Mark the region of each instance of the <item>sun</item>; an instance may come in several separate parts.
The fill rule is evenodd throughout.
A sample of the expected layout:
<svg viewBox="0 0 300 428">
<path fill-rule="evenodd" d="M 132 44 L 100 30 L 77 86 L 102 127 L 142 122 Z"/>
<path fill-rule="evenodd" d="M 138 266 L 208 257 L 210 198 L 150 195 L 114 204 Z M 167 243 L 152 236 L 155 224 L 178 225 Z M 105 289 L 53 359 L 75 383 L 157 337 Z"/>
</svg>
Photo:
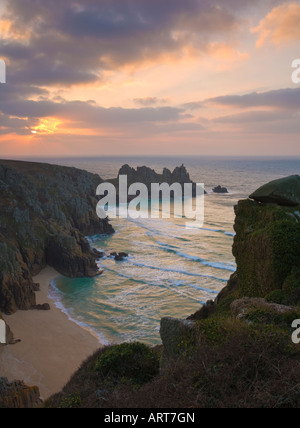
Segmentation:
<svg viewBox="0 0 300 428">
<path fill-rule="evenodd" d="M 35 126 L 36 127 L 31 128 L 31 132 L 33 135 L 42 134 L 52 134 L 56 132 L 58 127 L 62 122 L 54 118 L 49 118 L 45 119 L 41 119 L 39 125 Z"/>
</svg>

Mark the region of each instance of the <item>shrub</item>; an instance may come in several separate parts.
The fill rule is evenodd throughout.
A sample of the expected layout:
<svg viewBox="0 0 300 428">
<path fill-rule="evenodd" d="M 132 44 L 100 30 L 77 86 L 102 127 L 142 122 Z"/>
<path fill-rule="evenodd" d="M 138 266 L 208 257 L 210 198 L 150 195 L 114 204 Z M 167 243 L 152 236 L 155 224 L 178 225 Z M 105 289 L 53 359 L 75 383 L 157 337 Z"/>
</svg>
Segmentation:
<svg viewBox="0 0 300 428">
<path fill-rule="evenodd" d="M 284 304 L 286 297 L 285 293 L 280 289 L 276 290 L 275 290 L 268 294 L 266 297 L 267 302 L 272 303 L 280 304 Z"/>
<path fill-rule="evenodd" d="M 110 380 L 120 382 L 121 379 L 124 383 L 128 382 L 139 385 L 149 382 L 152 378 L 158 374 L 159 370 L 159 359 L 157 354 L 147 346 L 141 343 L 136 342 L 134 343 L 126 343 L 110 347 L 100 355 L 95 365 L 94 370 L 103 377 L 110 378 Z"/>
<path fill-rule="evenodd" d="M 68 395 L 61 399 L 60 408 L 80 408 L 82 403 L 80 395 L 77 393 L 73 393 L 75 394 Z"/>
<path fill-rule="evenodd" d="M 289 305 L 299 305 L 300 303 L 300 269 L 298 268 L 294 268 L 291 273 L 286 279 L 283 285 L 283 290 L 286 294 L 286 303 Z"/>
</svg>

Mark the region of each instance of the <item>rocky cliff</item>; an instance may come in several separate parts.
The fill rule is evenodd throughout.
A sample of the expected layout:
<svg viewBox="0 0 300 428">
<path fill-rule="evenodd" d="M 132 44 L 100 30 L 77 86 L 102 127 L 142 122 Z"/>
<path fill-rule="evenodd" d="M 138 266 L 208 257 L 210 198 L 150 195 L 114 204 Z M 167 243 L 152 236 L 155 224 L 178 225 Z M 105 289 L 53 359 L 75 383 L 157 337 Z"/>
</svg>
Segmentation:
<svg viewBox="0 0 300 428">
<path fill-rule="evenodd" d="M 33 283 L 32 277 L 38 273 L 48 264 L 65 276 L 74 277 L 93 276 L 98 273 L 95 257 L 85 236 L 96 234 L 112 234 L 114 230 L 107 220 L 99 220 L 96 214 L 96 189 L 101 181 L 99 176 L 77 169 L 45 164 L 11 161 L 2 160 L 0 164 L 0 311 L 10 315 L 19 309 L 24 310 L 30 309 L 35 303 L 35 292 L 38 286 Z"/>
<path fill-rule="evenodd" d="M 149 195 L 150 197 L 151 193 L 151 184 L 156 183 L 160 184 L 165 183 L 171 186 L 172 184 L 177 183 L 182 184 L 182 192 L 184 195 L 184 184 L 192 184 L 193 196 L 196 196 L 196 183 L 192 181 L 189 173 L 184 165 L 177 167 L 172 171 L 164 167 L 162 175 L 156 172 L 156 171 L 150 168 L 145 166 L 133 168 L 127 164 L 122 166 L 119 172 L 117 179 L 109 180 L 118 190 L 120 176 L 127 176 L 128 187 L 135 183 L 142 183 L 146 185 L 148 189 Z M 128 201 L 129 200 L 135 197 L 128 197 Z"/>
<path fill-rule="evenodd" d="M 236 259 L 237 271 L 231 279 L 227 287 L 219 296 L 218 301 L 223 300 L 226 294 L 238 297 L 259 297 L 276 300 L 280 303 L 295 305 L 300 305 L 300 176 L 295 176 L 277 180 L 264 186 L 251 195 L 249 199 L 240 201 L 235 208 L 236 217 L 234 228 L 236 233 L 233 246 L 233 254 Z"/>
<path fill-rule="evenodd" d="M 23 382 L 19 381 L 10 382 L 5 378 L 0 377 L 0 409 L 15 408 L 21 409 L 36 408 L 41 407 L 42 403 L 40 397 L 39 388 L 35 386 L 31 387 L 26 386 Z"/>
<path fill-rule="evenodd" d="M 227 285 L 219 294 L 214 302 L 210 301 L 185 321 L 167 318 L 162 320 L 161 329 L 161 334 L 165 348 L 163 356 L 163 364 L 172 357 L 176 359 L 181 352 L 181 348 L 173 344 L 187 339 L 186 326 L 189 326 L 188 341 L 193 335 L 202 334 L 198 323 L 206 319 L 213 333 L 218 324 L 231 317 L 253 323 L 272 325 L 277 328 L 279 323 L 281 330 L 278 334 L 284 333 L 290 342 L 291 330 L 291 322 L 300 317 L 300 176 L 292 176 L 266 184 L 252 194 L 248 199 L 239 201 L 235 209 L 236 217 L 234 227 L 236 233 L 233 245 L 233 254 L 236 260 L 237 270 L 231 277 Z"/>
</svg>

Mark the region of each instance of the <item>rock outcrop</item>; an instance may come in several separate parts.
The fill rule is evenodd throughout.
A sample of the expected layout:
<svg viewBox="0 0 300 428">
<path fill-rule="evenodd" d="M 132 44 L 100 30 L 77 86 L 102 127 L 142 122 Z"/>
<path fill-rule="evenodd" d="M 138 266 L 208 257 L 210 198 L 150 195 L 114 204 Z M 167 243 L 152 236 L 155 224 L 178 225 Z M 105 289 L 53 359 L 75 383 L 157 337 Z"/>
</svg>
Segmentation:
<svg viewBox="0 0 300 428">
<path fill-rule="evenodd" d="M 48 264 L 64 275 L 70 277 L 76 277 L 93 276 L 98 274 L 95 257 L 85 236 L 96 234 L 109 234 L 115 232 L 107 219 L 101 220 L 97 217 L 96 210 L 97 200 L 95 195 L 97 187 L 101 181 L 99 176 L 73 168 L 62 167 L 53 165 L 12 161 L 0 161 L 0 310 L 5 313 L 10 314 L 19 309 L 28 310 L 36 304 L 35 293 L 37 286 L 33 282 L 32 277 L 38 273 Z"/>
<path fill-rule="evenodd" d="M 39 388 L 36 386 L 30 387 L 26 386 L 23 382 L 19 381 L 9 382 L 6 378 L 0 377 L 0 409 L 9 408 L 7 409 L 15 408 L 21 409 L 36 408 L 41 407 L 42 403 L 40 396 Z"/>
<path fill-rule="evenodd" d="M 213 306 L 210 301 L 209 307 L 206 305 L 190 319 L 201 319 L 215 311 L 217 307 L 228 302 L 245 297 L 256 298 L 266 298 L 268 302 L 293 306 L 300 305 L 300 204 L 292 206 L 292 198 L 295 204 L 300 193 L 300 176 L 293 176 L 274 181 L 262 187 L 251 195 L 249 199 L 240 201 L 235 208 L 236 217 L 234 227 L 236 234 L 234 239 L 233 250 L 237 265 L 237 270 L 231 277 L 227 285 L 217 297 Z M 271 199 L 262 198 L 265 202 L 258 202 L 262 194 L 269 188 Z"/>
<path fill-rule="evenodd" d="M 231 305 L 231 313 L 234 318 L 247 321 L 252 313 L 255 311 L 259 311 L 262 313 L 264 312 L 275 315 L 282 315 L 290 313 L 294 309 L 288 306 L 272 303 L 268 303 L 265 299 L 257 298 L 243 298 L 234 301 Z"/>
<path fill-rule="evenodd" d="M 118 177 L 121 175 L 126 175 L 128 178 L 128 183 L 133 184 L 131 183 L 138 182 L 143 183 L 150 186 L 152 182 L 153 183 L 165 183 L 169 184 L 178 183 L 192 183 L 190 176 L 183 164 L 181 167 L 176 167 L 172 173 L 168 168 L 164 168 L 163 174 L 157 174 L 154 170 L 150 168 L 145 166 L 139 167 L 135 170 L 135 169 L 126 164 L 127 165 L 122 166 L 119 172 Z"/>
<path fill-rule="evenodd" d="M 213 192 L 219 194 L 227 194 L 229 193 L 227 188 L 226 187 L 222 187 L 221 185 L 216 186 L 218 187 L 213 188 Z"/>
<path fill-rule="evenodd" d="M 300 204 L 300 175 L 295 175 L 288 177 L 282 179 L 276 180 L 264 185 L 253 193 L 250 198 L 263 203 L 274 203 L 279 205 L 288 206 L 296 206 Z"/>
<path fill-rule="evenodd" d="M 265 297 L 276 290 L 281 290 L 285 293 L 287 298 L 300 286 L 300 279 L 299 275 L 300 265 L 300 206 L 293 209 L 285 206 L 262 204 L 248 200 L 239 202 L 235 209 L 236 213 L 235 229 L 236 233 L 233 248 L 233 253 L 236 259 L 238 280 L 241 296 L 256 297 Z"/>
<path fill-rule="evenodd" d="M 166 168 L 164 168 L 163 173 L 159 174 L 151 168 L 145 166 L 139 167 L 135 169 L 126 164 L 119 170 L 118 178 L 109 181 L 118 187 L 118 181 L 120 176 L 127 176 L 128 186 L 129 186 L 135 183 L 142 183 L 146 185 L 148 189 L 149 195 L 150 197 L 151 193 L 151 184 L 160 184 L 165 183 L 171 186 L 172 184 L 177 183 L 181 184 L 183 189 L 183 195 L 184 191 L 183 184 L 191 184 L 192 188 L 193 196 L 197 195 L 196 194 L 196 183 L 192 181 L 189 173 L 184 165 L 175 168 L 173 172 Z M 130 200 L 131 196 L 127 199 Z"/>
<path fill-rule="evenodd" d="M 161 321 L 160 333 L 164 347 L 163 352 L 161 359 L 161 369 L 163 370 L 167 368 L 170 362 L 177 358 L 186 352 L 188 347 L 194 342 L 196 336 L 195 323 L 191 321 L 187 320 L 183 320 L 172 318 L 163 318 Z"/>
</svg>

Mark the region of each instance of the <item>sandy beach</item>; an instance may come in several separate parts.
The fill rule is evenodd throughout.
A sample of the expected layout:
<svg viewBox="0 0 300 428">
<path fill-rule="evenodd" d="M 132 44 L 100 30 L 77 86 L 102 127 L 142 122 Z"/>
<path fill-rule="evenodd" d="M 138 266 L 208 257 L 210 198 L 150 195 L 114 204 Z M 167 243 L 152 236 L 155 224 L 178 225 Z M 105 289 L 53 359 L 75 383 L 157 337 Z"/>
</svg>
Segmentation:
<svg viewBox="0 0 300 428">
<path fill-rule="evenodd" d="M 4 317 L 14 334 L 14 338 L 22 341 L 14 345 L 7 346 L 0 348 L 0 376 L 6 377 L 10 380 L 22 380 L 29 386 L 37 385 L 40 389 L 42 399 L 46 399 L 53 394 L 60 391 L 84 360 L 102 346 L 99 342 L 98 338 L 68 319 L 66 315 L 54 305 L 54 301 L 48 297 L 48 290 L 50 282 L 59 275 L 55 270 L 48 267 L 35 277 L 34 281 L 41 284 L 41 290 L 36 293 L 37 299 L 37 304 L 50 303 L 51 311 L 19 311 L 13 315 Z"/>
</svg>

